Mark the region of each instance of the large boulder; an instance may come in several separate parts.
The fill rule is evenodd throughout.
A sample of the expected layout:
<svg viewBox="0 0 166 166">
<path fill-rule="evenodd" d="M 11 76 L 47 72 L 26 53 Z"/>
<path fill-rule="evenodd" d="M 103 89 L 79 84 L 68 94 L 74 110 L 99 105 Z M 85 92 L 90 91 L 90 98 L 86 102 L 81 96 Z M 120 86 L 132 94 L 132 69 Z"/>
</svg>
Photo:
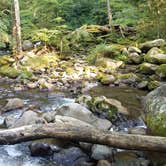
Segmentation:
<svg viewBox="0 0 166 166">
<path fill-rule="evenodd" d="M 144 52 L 146 52 L 150 50 L 151 48 L 156 47 L 161 47 L 165 45 L 166 44 L 164 39 L 155 39 L 157 40 L 149 41 L 148 41 L 139 45 L 141 46 L 139 48 Z"/>
<path fill-rule="evenodd" d="M 104 130 L 108 130 L 111 126 L 111 122 L 105 119 L 98 118 L 97 116 L 93 115 L 93 113 L 87 109 L 87 108 L 80 105 L 81 104 L 73 103 L 68 103 L 61 106 L 61 107 L 56 110 L 56 115 L 66 116 L 74 118 L 79 120 L 90 124 L 91 125 L 96 127 L 97 128 Z"/>
<path fill-rule="evenodd" d="M 158 48 L 156 47 L 153 48 L 148 51 L 148 52 L 144 57 L 145 61 L 150 63 L 157 64 L 162 64 L 166 63 L 166 54 L 164 54 L 164 52 Z"/>
<path fill-rule="evenodd" d="M 166 136 L 166 84 L 165 84 L 163 85 L 162 85 L 153 91 L 148 94 L 145 98 L 143 102 L 145 111 L 145 121 L 147 125 L 147 126 L 150 130 L 150 131 L 153 135 Z"/>
</svg>

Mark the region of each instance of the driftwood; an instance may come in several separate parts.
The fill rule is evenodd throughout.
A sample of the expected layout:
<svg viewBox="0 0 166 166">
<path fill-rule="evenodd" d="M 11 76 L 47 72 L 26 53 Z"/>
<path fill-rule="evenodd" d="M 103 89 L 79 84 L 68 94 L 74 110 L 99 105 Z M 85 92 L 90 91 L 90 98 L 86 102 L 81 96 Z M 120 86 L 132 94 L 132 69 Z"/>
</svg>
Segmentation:
<svg viewBox="0 0 166 166">
<path fill-rule="evenodd" d="M 0 132 L 0 143 L 1 145 L 8 144 L 14 144 L 22 142 L 27 141 L 44 138 L 57 138 L 69 140 L 79 141 L 106 145 L 113 147 L 125 149 L 138 150 L 152 151 L 161 152 L 166 152 L 166 138 L 164 137 L 156 137 L 152 136 L 136 135 L 119 133 L 102 131 L 89 126 L 79 127 L 78 125 L 74 126 L 70 124 L 64 123 L 50 123 L 48 124 L 41 124 L 24 126 L 17 128 L 8 129 L 2 130 Z"/>
</svg>

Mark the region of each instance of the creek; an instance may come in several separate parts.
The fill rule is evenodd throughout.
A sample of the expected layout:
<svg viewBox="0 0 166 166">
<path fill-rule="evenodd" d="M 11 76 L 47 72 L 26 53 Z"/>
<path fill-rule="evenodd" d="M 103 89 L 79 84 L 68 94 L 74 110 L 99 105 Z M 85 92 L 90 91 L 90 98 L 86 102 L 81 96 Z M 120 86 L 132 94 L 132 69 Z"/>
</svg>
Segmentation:
<svg viewBox="0 0 166 166">
<path fill-rule="evenodd" d="M 42 112 L 52 111 L 61 105 L 65 103 L 69 103 L 74 102 L 74 99 L 70 97 L 67 93 L 58 91 L 51 92 L 35 90 L 19 91 L 18 92 L 11 90 L 9 85 L 5 85 L 4 83 L 0 83 L 0 105 L 4 104 L 6 98 L 15 98 L 15 97 L 23 99 L 25 106 L 25 108 L 12 111 L 4 114 L 0 116 L 0 121 L 7 116 L 18 118 L 20 117 L 22 113 L 27 107 L 31 105 L 35 105 L 41 113 Z M 129 120 L 126 122 L 120 124 L 120 128 L 125 131 L 128 128 L 141 126 L 145 127 L 144 124 L 140 118 L 138 118 L 142 109 L 140 105 L 141 105 L 139 99 L 143 96 L 145 96 L 147 92 L 142 91 L 127 87 L 123 88 L 107 87 L 102 86 L 98 86 L 91 89 L 88 93 L 94 96 L 99 96 L 103 95 L 107 97 L 111 97 L 117 99 L 123 103 L 132 113 L 134 119 Z M 0 146 L 0 166 L 55 166 L 56 164 L 52 162 L 49 157 L 32 157 L 28 148 L 29 142 L 25 143 L 14 145 L 8 145 Z"/>
</svg>

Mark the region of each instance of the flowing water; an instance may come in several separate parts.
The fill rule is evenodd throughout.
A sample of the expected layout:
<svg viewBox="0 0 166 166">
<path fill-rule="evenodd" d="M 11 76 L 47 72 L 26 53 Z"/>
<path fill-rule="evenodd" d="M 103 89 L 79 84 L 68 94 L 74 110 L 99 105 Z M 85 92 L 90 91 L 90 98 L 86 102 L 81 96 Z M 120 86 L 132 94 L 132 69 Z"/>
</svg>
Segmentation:
<svg viewBox="0 0 166 166">
<path fill-rule="evenodd" d="M 5 99 L 9 98 L 16 97 L 23 99 L 25 104 L 25 108 L 29 106 L 29 105 L 33 105 L 37 106 L 40 111 L 42 112 L 55 110 L 56 108 L 65 103 L 75 102 L 74 101 L 74 100 L 70 98 L 64 93 L 56 91 L 57 92 L 51 92 L 43 91 L 43 92 L 36 90 L 15 92 L 11 90 L 10 89 L 8 85 L 0 84 L 0 105 L 4 104 Z M 12 145 L 8 145 L 0 146 L 0 166 L 55 166 L 55 164 L 50 161 L 49 158 L 35 157 L 31 157 L 28 147 L 28 143 L 20 143 L 22 144 Z M 141 109 L 140 104 L 138 98 L 145 95 L 147 93 L 145 92 L 139 91 L 132 88 L 118 88 L 106 87 L 100 86 L 92 89 L 89 93 L 92 95 L 98 96 L 103 95 L 107 97 L 112 97 L 119 100 L 132 111 L 135 112 L 132 114 L 137 114 L 140 109 Z M 8 113 L 6 113 L 2 116 L 0 116 L 0 121 L 2 120 L 5 115 L 19 117 L 21 114 L 23 110 L 19 109 Z M 137 124 L 132 124 L 135 122 L 133 121 L 130 122 L 130 126 L 142 125 L 140 121 L 140 120 L 137 119 Z M 123 126 L 124 130 L 126 128 L 125 123 Z"/>
</svg>

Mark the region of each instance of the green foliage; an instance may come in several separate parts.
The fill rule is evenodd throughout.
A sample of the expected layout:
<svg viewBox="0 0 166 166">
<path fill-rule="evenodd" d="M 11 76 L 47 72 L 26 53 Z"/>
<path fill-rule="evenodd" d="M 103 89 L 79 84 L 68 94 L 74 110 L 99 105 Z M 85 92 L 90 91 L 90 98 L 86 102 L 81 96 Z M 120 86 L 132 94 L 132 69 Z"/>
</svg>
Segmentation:
<svg viewBox="0 0 166 166">
<path fill-rule="evenodd" d="M 123 45 L 115 44 L 110 45 L 100 44 L 101 45 L 97 45 L 96 47 L 92 49 L 90 54 L 87 58 L 87 61 L 93 64 L 97 61 L 96 60 L 102 57 L 106 57 L 111 58 L 118 60 L 125 60 L 126 58 L 126 56 L 124 55 L 122 55 L 122 50 L 124 47 Z"/>
<path fill-rule="evenodd" d="M 141 5 L 140 9 L 141 8 L 144 10 L 140 10 L 144 13 L 144 17 L 141 19 L 139 24 L 137 28 L 140 36 L 138 37 L 154 39 L 157 38 L 166 38 L 166 33 L 165 29 L 166 25 L 166 18 L 165 20 L 166 14 L 166 10 L 165 5 L 166 7 L 166 1 L 164 0 L 148 0 L 147 2 L 142 5 Z"/>
</svg>

